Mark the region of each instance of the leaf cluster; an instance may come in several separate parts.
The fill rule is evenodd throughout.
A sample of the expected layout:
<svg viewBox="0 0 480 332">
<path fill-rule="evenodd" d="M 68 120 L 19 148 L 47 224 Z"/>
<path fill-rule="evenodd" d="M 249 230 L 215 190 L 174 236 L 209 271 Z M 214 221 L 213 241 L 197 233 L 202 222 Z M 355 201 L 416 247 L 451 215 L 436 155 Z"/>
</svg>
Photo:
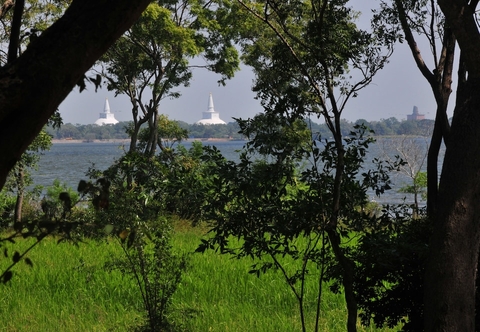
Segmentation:
<svg viewBox="0 0 480 332">
<path fill-rule="evenodd" d="M 402 322 L 403 326 L 402 331 L 416 331 L 423 330 L 423 279 L 430 235 L 432 231 L 430 222 L 426 219 L 409 219 L 408 206 L 402 211 L 398 209 L 387 212 L 395 214 L 395 218 L 388 220 L 384 216 L 384 223 L 387 227 L 378 228 L 364 234 L 360 239 L 352 254 L 357 262 L 356 279 L 355 284 L 358 303 L 362 311 L 360 315 L 363 323 L 368 326 L 372 321 L 377 327 L 387 326 L 391 328 Z"/>
<path fill-rule="evenodd" d="M 59 181 L 48 194 L 49 196 L 44 197 L 41 202 L 41 213 L 28 219 L 12 223 L 12 233 L 0 240 L 0 248 L 5 242 L 15 243 L 15 239 L 19 238 L 23 239 L 32 238 L 36 241 L 22 253 L 15 251 L 12 256 L 5 247 L 4 254 L 5 258 L 11 258 L 12 262 L 3 272 L 0 276 L 0 280 L 4 283 L 8 282 L 13 276 L 13 268 L 22 260 L 28 265 L 33 267 L 33 263 L 26 255 L 47 236 L 56 236 L 58 239 L 58 243 L 65 241 L 71 241 L 76 244 L 79 240 L 79 229 L 85 226 L 83 221 L 75 215 L 74 208 L 87 193 L 86 183 L 81 181 L 79 185 L 79 192 L 81 197 L 77 194 L 66 191 L 57 192 L 61 189 Z"/>
</svg>

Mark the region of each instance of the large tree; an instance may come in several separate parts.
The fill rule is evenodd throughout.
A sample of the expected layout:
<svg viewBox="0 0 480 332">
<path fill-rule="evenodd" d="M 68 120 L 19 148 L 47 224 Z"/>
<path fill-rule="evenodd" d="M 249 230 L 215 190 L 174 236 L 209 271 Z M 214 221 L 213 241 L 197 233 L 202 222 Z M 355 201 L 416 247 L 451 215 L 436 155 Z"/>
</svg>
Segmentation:
<svg viewBox="0 0 480 332">
<path fill-rule="evenodd" d="M 446 18 L 446 22 L 457 39 L 461 51 L 459 77 L 455 108 L 439 186 L 437 210 L 434 230 L 430 246 L 430 255 L 426 269 L 425 296 L 425 330 L 430 331 L 475 331 L 475 298 L 478 255 L 480 247 L 480 131 L 480 93 L 480 59 L 478 55 L 480 51 L 480 35 L 476 18 L 476 8 L 479 1 L 451 0 L 437 0 Z"/>
<path fill-rule="evenodd" d="M 38 37 L 31 41 L 27 49 L 16 59 L 0 68 L 0 188 L 4 185 L 6 176 L 64 99 L 82 78 L 84 74 L 94 63 L 135 21 L 151 1 L 147 0 L 85 0 L 81 1 L 73 1 L 63 16 Z"/>
</svg>

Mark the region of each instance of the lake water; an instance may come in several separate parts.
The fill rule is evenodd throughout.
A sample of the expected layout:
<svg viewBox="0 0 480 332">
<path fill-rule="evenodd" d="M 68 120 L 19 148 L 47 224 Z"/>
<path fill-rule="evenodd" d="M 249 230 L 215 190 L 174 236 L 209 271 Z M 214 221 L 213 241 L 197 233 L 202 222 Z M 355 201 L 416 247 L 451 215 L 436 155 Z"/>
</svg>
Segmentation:
<svg viewBox="0 0 480 332">
<path fill-rule="evenodd" d="M 128 149 L 128 143 L 118 143 L 107 142 L 103 143 L 54 143 L 49 151 L 45 152 L 40 161 L 38 171 L 33 171 L 33 177 L 36 185 L 48 186 L 52 184 L 55 179 L 59 179 L 71 187 L 76 189 L 78 182 L 82 179 L 87 179 L 85 174 L 92 165 L 97 169 L 102 170 L 106 169 Z M 244 143 L 243 141 L 215 141 L 215 145 L 223 154 L 228 160 L 237 160 L 237 155 L 234 150 L 241 149 Z M 191 147 L 191 142 L 181 142 L 187 149 Z M 205 141 L 202 145 L 212 145 L 212 143 Z"/>
<path fill-rule="evenodd" d="M 126 143 L 54 143 L 50 151 L 46 151 L 41 158 L 38 171 L 33 172 L 33 177 L 36 185 L 48 186 L 52 185 L 54 179 L 58 179 L 75 189 L 81 179 L 87 179 L 86 175 L 87 170 L 93 165 L 96 169 L 104 170 L 123 154 Z M 406 194 L 399 193 L 395 190 L 412 181 L 407 177 L 396 174 L 392 174 L 395 186 L 393 190 L 390 190 L 380 198 L 375 197 L 372 192 L 371 199 L 384 203 L 401 203 Z M 202 145 L 215 145 L 228 160 L 238 160 L 238 153 L 235 151 L 241 149 L 245 142 L 241 141 L 204 141 Z M 369 157 L 370 160 L 379 155 L 379 145 L 371 145 Z M 407 195 L 407 202 L 413 202 L 413 195 Z M 187 148 L 191 147 L 191 142 L 184 142 L 183 145 Z"/>
</svg>

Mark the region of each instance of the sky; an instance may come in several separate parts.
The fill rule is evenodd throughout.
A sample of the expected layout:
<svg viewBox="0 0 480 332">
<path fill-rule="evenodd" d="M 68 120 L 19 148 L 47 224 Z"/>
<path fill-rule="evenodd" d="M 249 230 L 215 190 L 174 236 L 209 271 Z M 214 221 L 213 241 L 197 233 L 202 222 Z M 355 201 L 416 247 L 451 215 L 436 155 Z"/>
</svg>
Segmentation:
<svg viewBox="0 0 480 332">
<path fill-rule="evenodd" d="M 420 114 L 424 114 L 427 119 L 433 119 L 435 115 L 435 103 L 430 87 L 416 66 L 409 50 L 407 44 L 399 44 L 386 67 L 377 74 L 370 85 L 359 92 L 359 97 L 349 100 L 342 117 L 352 122 L 358 119 L 364 119 L 371 121 L 395 117 L 400 120 L 406 119 L 407 114 L 411 114 L 414 106 L 418 107 Z M 181 92 L 181 97 L 177 99 L 163 99 L 160 106 L 160 113 L 168 115 L 169 119 L 182 121 L 192 124 L 202 118 L 202 113 L 208 109 L 209 94 L 212 93 L 215 109 L 219 114 L 221 119 L 227 122 L 232 122 L 234 118 L 250 118 L 263 111 L 259 100 L 255 100 L 255 95 L 251 90 L 254 76 L 250 68 L 243 65 L 241 69 L 224 87 L 217 84 L 219 76 L 202 69 L 194 69 L 193 78 L 189 87 L 177 89 Z M 95 92 L 95 88 L 91 85 L 80 94 L 76 88 L 63 102 L 59 108 L 64 123 L 81 124 L 90 124 L 95 122 L 104 108 L 105 99 L 108 98 L 111 110 L 118 121 L 128 121 L 132 119 L 130 102 L 127 97 L 120 95 L 115 97 L 114 92 L 109 91 L 104 87 Z M 370 10 L 362 0 L 353 0 L 352 5 L 363 13 L 360 21 L 360 25 L 368 24 L 368 14 Z M 425 49 L 424 54 L 427 64 L 429 52 Z M 452 116 L 451 108 L 448 116 Z"/>
</svg>

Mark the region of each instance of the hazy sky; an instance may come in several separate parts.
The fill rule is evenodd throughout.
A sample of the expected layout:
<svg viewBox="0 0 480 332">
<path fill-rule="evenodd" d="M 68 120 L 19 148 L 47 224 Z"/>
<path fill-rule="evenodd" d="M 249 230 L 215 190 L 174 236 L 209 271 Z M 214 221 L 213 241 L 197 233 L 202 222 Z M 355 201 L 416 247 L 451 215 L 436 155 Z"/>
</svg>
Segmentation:
<svg viewBox="0 0 480 332">
<path fill-rule="evenodd" d="M 370 121 L 384 118 L 395 117 L 400 120 L 406 119 L 406 115 L 412 113 L 413 106 L 417 106 L 420 114 L 425 114 L 426 118 L 433 119 L 435 112 L 435 103 L 429 85 L 420 73 L 415 64 L 406 44 L 401 44 L 396 47 L 395 52 L 386 68 L 379 72 L 374 79 L 372 84 L 360 92 L 358 97 L 350 100 L 343 114 L 343 118 L 352 121 L 362 118 Z M 183 95 L 178 99 L 164 99 L 160 106 L 160 113 L 167 114 L 172 119 L 193 123 L 201 119 L 203 111 L 207 111 L 209 92 L 213 95 L 215 110 L 220 113 L 220 118 L 227 122 L 233 121 L 232 117 L 249 118 L 262 111 L 259 101 L 254 99 L 255 95 L 251 90 L 253 74 L 248 67 L 244 66 L 225 87 L 217 85 L 218 76 L 201 69 L 195 69 L 193 73 L 193 79 L 189 87 L 179 89 Z M 64 101 L 59 108 L 65 123 L 82 124 L 94 123 L 98 119 L 99 113 L 103 111 L 105 98 L 108 98 L 111 110 L 118 121 L 127 121 L 132 119 L 130 103 L 125 96 L 114 97 L 114 93 L 104 88 L 95 93 L 93 86 L 89 86 L 87 91 L 80 93 L 75 89 Z M 368 15 L 369 9 L 362 0 L 354 0 L 351 5 L 359 2 L 361 11 L 365 13 L 363 21 L 369 23 L 364 19 Z M 430 61 L 429 51 L 424 49 L 427 65 Z M 448 117 L 452 116 L 451 109 Z"/>
</svg>

